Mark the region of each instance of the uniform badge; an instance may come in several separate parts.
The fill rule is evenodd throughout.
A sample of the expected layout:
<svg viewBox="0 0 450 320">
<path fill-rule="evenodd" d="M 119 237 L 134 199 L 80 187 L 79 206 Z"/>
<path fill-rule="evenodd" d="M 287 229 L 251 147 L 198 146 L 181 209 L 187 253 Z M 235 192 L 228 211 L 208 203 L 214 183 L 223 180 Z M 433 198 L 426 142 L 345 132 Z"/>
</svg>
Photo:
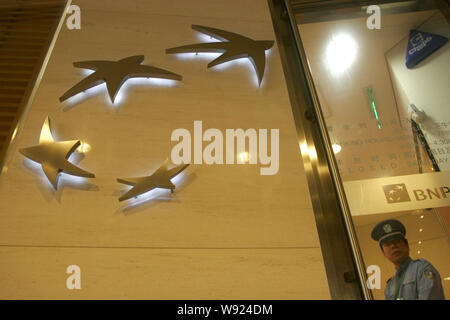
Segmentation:
<svg viewBox="0 0 450 320">
<path fill-rule="evenodd" d="M 392 232 L 392 228 L 390 224 L 385 224 L 383 227 L 383 229 L 386 234 Z"/>
<path fill-rule="evenodd" d="M 428 279 L 430 280 L 434 280 L 435 277 L 433 271 L 429 270 L 425 270 L 424 272 L 424 276 Z"/>
</svg>

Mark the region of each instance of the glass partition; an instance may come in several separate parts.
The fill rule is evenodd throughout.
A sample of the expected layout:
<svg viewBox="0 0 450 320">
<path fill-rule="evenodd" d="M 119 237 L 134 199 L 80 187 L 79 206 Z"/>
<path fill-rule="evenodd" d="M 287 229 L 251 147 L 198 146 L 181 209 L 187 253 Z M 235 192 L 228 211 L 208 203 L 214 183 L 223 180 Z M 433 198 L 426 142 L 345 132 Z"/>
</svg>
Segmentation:
<svg viewBox="0 0 450 320">
<path fill-rule="evenodd" d="M 371 232 L 378 223 L 387 219 L 397 219 L 405 226 L 411 259 L 427 259 L 439 272 L 446 298 L 450 298 L 450 106 L 450 52 L 445 39 L 450 37 L 450 29 L 447 20 L 437 8 L 425 7 L 412 9 L 401 3 L 378 6 L 380 17 L 376 16 L 377 12 L 367 13 L 367 7 L 328 10 L 321 14 L 316 11 L 312 14 L 295 12 L 300 36 L 308 62 L 337 163 L 365 264 L 368 269 L 370 286 L 375 299 L 383 299 L 387 280 L 395 274 L 395 267 L 383 254 L 377 241 L 371 239 Z"/>
</svg>

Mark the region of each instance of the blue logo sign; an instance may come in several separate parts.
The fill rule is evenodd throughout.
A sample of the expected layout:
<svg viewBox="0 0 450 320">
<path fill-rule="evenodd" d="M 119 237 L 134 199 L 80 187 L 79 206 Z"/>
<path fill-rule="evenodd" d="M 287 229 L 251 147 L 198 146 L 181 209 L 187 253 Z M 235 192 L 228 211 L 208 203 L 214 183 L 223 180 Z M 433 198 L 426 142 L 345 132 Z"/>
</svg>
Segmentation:
<svg viewBox="0 0 450 320">
<path fill-rule="evenodd" d="M 415 66 L 430 55 L 435 51 L 442 47 L 448 40 L 446 37 L 438 35 L 416 30 L 411 30 L 410 33 L 407 51 L 406 56 L 406 66 L 409 70 Z"/>
</svg>

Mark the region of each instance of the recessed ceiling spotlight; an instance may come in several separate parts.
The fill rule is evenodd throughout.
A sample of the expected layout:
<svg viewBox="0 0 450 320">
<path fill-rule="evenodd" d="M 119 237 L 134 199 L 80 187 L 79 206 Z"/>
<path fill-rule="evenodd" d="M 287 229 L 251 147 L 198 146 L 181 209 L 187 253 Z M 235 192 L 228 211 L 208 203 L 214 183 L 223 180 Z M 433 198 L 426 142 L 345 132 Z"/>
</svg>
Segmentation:
<svg viewBox="0 0 450 320">
<path fill-rule="evenodd" d="M 357 53 L 358 48 L 356 42 L 350 35 L 346 34 L 339 34 L 334 36 L 333 36 L 328 45 L 325 54 L 326 64 L 328 68 L 333 75 L 337 76 L 348 70 L 356 59 Z"/>
</svg>

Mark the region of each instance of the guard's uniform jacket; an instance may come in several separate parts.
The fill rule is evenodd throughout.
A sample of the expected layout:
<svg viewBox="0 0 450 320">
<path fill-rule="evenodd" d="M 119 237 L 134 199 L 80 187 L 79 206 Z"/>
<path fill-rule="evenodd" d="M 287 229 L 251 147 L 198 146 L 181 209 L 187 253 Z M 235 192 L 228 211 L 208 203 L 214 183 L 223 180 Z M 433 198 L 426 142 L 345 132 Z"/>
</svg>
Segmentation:
<svg viewBox="0 0 450 320">
<path fill-rule="evenodd" d="M 408 260 L 401 265 L 394 276 L 388 280 L 385 292 L 385 299 L 388 300 L 445 300 L 444 294 L 439 273 L 427 260 L 423 259 L 412 260 L 410 257 Z M 399 290 L 398 289 L 399 282 L 400 284 L 401 282 Z"/>
</svg>

